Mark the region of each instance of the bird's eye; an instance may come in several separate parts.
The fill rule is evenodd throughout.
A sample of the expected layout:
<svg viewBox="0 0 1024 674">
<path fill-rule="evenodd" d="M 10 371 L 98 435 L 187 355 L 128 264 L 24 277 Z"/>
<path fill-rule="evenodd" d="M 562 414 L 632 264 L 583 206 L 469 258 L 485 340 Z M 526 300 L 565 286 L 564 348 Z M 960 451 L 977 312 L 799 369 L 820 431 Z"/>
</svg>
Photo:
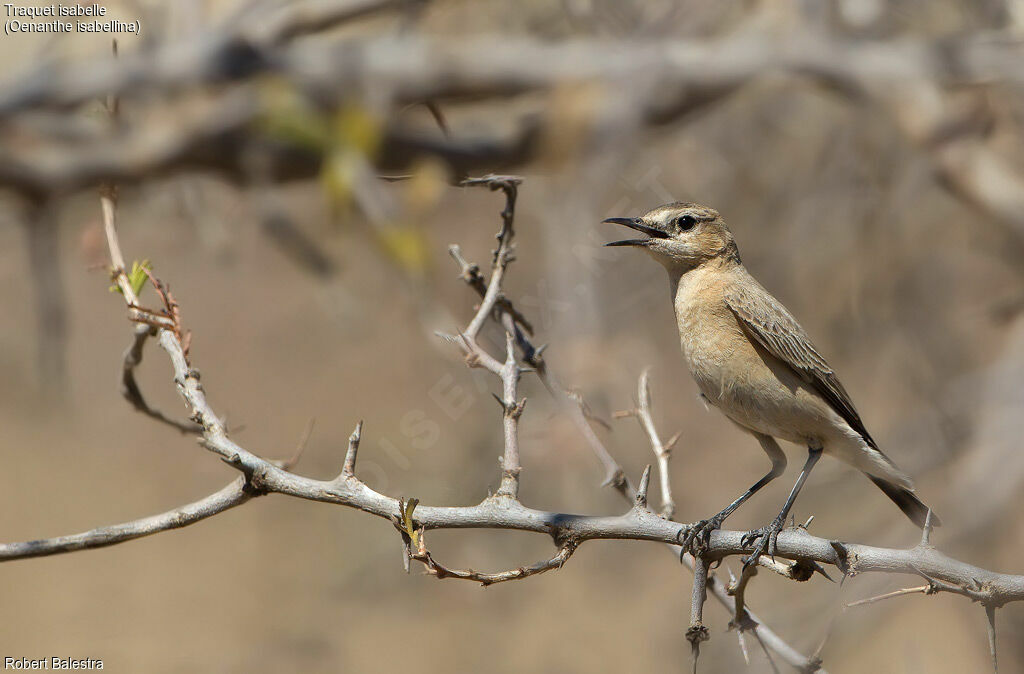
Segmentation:
<svg viewBox="0 0 1024 674">
<path fill-rule="evenodd" d="M 676 218 L 676 224 L 681 231 L 689 231 L 698 223 L 695 217 L 691 215 L 684 215 Z"/>
</svg>

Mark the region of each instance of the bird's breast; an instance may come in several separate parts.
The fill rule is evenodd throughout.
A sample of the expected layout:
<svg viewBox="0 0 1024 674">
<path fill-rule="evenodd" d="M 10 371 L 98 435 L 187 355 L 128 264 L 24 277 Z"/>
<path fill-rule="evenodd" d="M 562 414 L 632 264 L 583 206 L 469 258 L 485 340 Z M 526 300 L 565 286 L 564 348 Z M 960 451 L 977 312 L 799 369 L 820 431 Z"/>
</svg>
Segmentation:
<svg viewBox="0 0 1024 674">
<path fill-rule="evenodd" d="M 712 404 L 719 405 L 733 393 L 736 388 L 742 387 L 750 366 L 744 367 L 757 355 L 735 318 L 727 307 L 722 306 L 723 311 L 716 311 L 714 306 L 698 305 L 683 306 L 676 312 L 682 350 L 689 369 L 701 391 Z"/>
<path fill-rule="evenodd" d="M 705 399 L 737 424 L 754 431 L 791 440 L 799 435 L 786 422 L 793 410 L 803 405 L 802 383 L 794 373 L 780 363 L 752 341 L 714 283 L 698 281 L 688 284 L 681 282 L 675 305 L 680 341 L 686 364 Z"/>
</svg>

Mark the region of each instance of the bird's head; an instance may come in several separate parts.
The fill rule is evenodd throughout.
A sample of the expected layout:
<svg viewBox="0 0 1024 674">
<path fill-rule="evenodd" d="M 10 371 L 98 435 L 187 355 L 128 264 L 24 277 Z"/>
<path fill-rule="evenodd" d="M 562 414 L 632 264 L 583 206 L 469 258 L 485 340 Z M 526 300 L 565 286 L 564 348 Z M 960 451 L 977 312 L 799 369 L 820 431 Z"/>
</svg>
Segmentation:
<svg viewBox="0 0 1024 674">
<path fill-rule="evenodd" d="M 683 271 L 694 268 L 713 260 L 739 260 L 738 250 L 731 232 L 718 212 L 708 207 L 688 202 L 674 202 L 656 208 L 638 218 L 608 218 L 603 222 L 622 225 L 643 233 L 645 237 L 609 242 L 605 246 L 629 246 L 642 248 L 667 268 Z"/>
</svg>

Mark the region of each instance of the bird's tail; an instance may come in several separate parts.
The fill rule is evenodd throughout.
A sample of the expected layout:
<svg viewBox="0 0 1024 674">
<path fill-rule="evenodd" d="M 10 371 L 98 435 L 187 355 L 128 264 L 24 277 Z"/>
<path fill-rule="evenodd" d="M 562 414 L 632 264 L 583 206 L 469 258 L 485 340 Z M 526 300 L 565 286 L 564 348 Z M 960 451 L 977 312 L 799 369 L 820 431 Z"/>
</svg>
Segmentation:
<svg viewBox="0 0 1024 674">
<path fill-rule="evenodd" d="M 872 482 L 882 490 L 903 512 L 913 522 L 919 527 L 924 528 L 929 509 L 911 490 L 894 484 L 882 478 L 866 474 Z M 941 526 L 941 521 L 933 512 L 932 517 L 932 526 Z"/>
</svg>

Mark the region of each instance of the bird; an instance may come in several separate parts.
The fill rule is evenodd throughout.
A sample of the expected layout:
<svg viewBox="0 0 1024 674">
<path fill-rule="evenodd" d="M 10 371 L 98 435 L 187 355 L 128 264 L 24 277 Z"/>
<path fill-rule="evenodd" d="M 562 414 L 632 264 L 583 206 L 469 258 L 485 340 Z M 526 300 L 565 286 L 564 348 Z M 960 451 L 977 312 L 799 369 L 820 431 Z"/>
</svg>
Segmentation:
<svg viewBox="0 0 1024 674">
<path fill-rule="evenodd" d="M 784 473 L 788 461 L 777 440 L 790 441 L 807 447 L 806 462 L 779 515 L 767 525 L 744 534 L 742 546 L 753 549 L 745 564 L 754 564 L 762 554 L 775 555 L 778 536 L 806 479 L 824 452 L 860 470 L 919 527 L 938 526 L 941 522 L 915 494 L 912 481 L 881 449 L 867 430 L 844 385 L 792 314 L 747 271 L 741 260 L 735 238 L 717 210 L 692 202 L 673 202 L 656 208 L 639 217 L 612 217 L 603 221 L 639 231 L 643 237 L 609 242 L 606 246 L 640 248 L 667 269 L 683 356 L 705 402 L 721 411 L 734 425 L 755 437 L 771 462 L 771 469 L 722 511 L 691 526 L 682 542 L 684 550 L 706 548 L 712 534 L 734 511 L 766 485 Z"/>
</svg>

